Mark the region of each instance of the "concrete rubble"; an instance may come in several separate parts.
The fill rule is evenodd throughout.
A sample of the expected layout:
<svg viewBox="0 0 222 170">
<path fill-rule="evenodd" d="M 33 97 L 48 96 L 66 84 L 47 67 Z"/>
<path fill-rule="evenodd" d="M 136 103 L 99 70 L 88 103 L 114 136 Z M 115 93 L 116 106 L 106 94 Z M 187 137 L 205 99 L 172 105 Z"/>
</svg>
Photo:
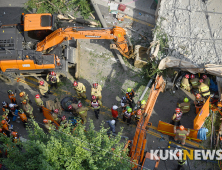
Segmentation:
<svg viewBox="0 0 222 170">
<path fill-rule="evenodd" d="M 221 24 L 222 20 L 222 10 L 219 4 L 221 3 L 220 0 L 210 0 L 205 2 L 205 3 L 201 0 L 162 0 L 160 6 L 158 13 L 157 25 L 159 25 L 162 32 L 168 34 L 168 56 L 177 57 L 175 58 L 183 59 L 199 66 L 202 66 L 206 64 L 216 64 L 220 65 L 222 62 L 221 54 L 222 55 L 221 45 L 222 35 L 222 28 Z M 164 58 L 163 54 L 160 59 Z"/>
</svg>

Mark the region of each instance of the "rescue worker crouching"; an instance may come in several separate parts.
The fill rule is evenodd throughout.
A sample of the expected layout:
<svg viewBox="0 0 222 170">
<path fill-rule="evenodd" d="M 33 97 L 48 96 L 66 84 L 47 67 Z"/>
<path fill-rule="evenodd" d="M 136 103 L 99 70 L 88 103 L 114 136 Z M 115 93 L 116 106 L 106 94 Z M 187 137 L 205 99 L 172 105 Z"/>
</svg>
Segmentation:
<svg viewBox="0 0 222 170">
<path fill-rule="evenodd" d="M 86 91 L 86 87 L 81 83 L 76 81 L 75 80 L 73 84 L 75 91 L 76 89 L 77 95 L 79 98 L 85 98 L 86 100 L 86 93 L 85 95 Z"/>
<path fill-rule="evenodd" d="M 129 88 L 127 89 L 126 98 L 131 108 L 133 108 L 133 105 L 132 104 L 134 103 L 133 98 L 134 98 L 136 94 L 133 89 Z"/>
<path fill-rule="evenodd" d="M 11 103 L 16 104 L 17 104 L 16 97 L 16 89 L 15 91 L 15 95 L 12 90 L 8 90 L 8 96 L 11 102 Z"/>
<path fill-rule="evenodd" d="M 146 105 L 146 101 L 144 100 L 140 101 L 138 104 L 140 105 L 138 110 L 136 111 L 134 111 L 136 123 L 137 122 L 139 121 L 141 117 L 144 112 L 145 107 Z"/>
<path fill-rule="evenodd" d="M 189 112 L 190 110 L 190 103 L 188 98 L 184 98 L 184 102 L 182 103 L 178 103 L 178 106 L 181 110 L 183 114 Z"/>
<path fill-rule="evenodd" d="M 80 114 L 80 118 L 81 117 L 83 122 L 81 123 L 85 124 L 87 120 L 87 111 L 90 110 L 86 107 L 83 107 L 81 102 L 80 104 L 79 102 L 78 107 L 78 109 L 76 111 L 79 116 Z"/>
<path fill-rule="evenodd" d="M 101 92 L 102 90 L 101 84 L 100 86 L 98 83 L 93 83 L 93 87 L 91 89 L 91 96 L 94 96 L 92 95 L 96 96 L 96 99 L 101 100 L 102 98 Z"/>
<path fill-rule="evenodd" d="M 5 131 L 5 133 L 9 138 L 10 136 L 11 130 L 9 129 L 9 125 L 6 120 L 2 120 L 1 122 L 1 126 L 4 133 Z"/>
<path fill-rule="evenodd" d="M 131 116 L 135 113 L 132 113 L 132 108 L 128 108 L 127 110 L 123 110 L 123 121 L 125 122 L 127 119 L 127 124 L 128 126 L 131 122 Z"/>
<path fill-rule="evenodd" d="M 2 104 L 2 109 L 4 112 L 4 109 L 9 109 L 9 104 L 7 102 L 3 101 Z"/>
<path fill-rule="evenodd" d="M 53 122 L 51 120 L 45 119 L 43 121 L 44 125 L 45 123 L 45 127 L 48 131 L 55 130 L 56 129 L 54 125 L 52 124 Z"/>
<path fill-rule="evenodd" d="M 14 132 L 11 132 L 12 139 L 14 143 L 17 143 L 18 139 L 19 141 L 19 136 L 17 132 L 13 131 Z"/>
<path fill-rule="evenodd" d="M 58 86 L 57 83 L 60 82 L 58 75 L 55 75 L 57 74 L 53 71 L 52 71 L 47 74 L 46 81 L 49 82 L 49 83 L 52 89 L 54 86 L 57 90 Z"/>
<path fill-rule="evenodd" d="M 100 106 L 101 107 L 102 106 L 102 102 L 101 101 L 96 99 L 96 95 L 95 97 L 93 94 L 91 102 L 91 107 L 94 111 L 96 118 L 99 119 Z"/>
<path fill-rule="evenodd" d="M 28 94 L 27 93 L 23 91 L 22 93 L 21 91 L 20 95 L 19 93 L 20 99 L 21 102 L 25 100 L 29 103 L 31 104 L 32 103 L 30 99 L 29 98 Z"/>
<path fill-rule="evenodd" d="M 196 114 L 198 114 L 200 109 L 202 108 L 206 100 L 201 96 L 202 95 L 198 93 L 198 94 L 195 95 L 195 97 L 196 97 L 194 102 L 196 109 Z"/>
<path fill-rule="evenodd" d="M 122 111 L 126 109 L 126 106 L 128 106 L 127 100 L 125 96 L 123 98 L 122 96 L 121 103 Z"/>
<path fill-rule="evenodd" d="M 39 108 L 40 112 L 42 112 L 42 108 L 44 105 L 42 99 L 41 99 L 39 94 L 38 93 L 35 97 L 35 101 L 37 105 Z"/>
<path fill-rule="evenodd" d="M 191 77 L 190 82 L 192 86 L 192 88 L 197 89 L 198 89 L 199 83 L 199 79 L 194 77 L 196 76 L 192 74 L 190 77 L 190 79 Z"/>
<path fill-rule="evenodd" d="M 179 140 L 181 143 L 181 145 L 185 145 L 185 142 L 186 138 L 189 134 L 190 133 L 190 129 L 187 130 L 189 131 L 186 131 L 183 125 L 180 125 L 178 130 L 176 130 L 176 126 L 174 126 L 174 133 L 176 134 L 174 140 L 177 141 Z"/>
<path fill-rule="evenodd" d="M 49 86 L 47 82 L 41 81 L 39 83 L 39 90 L 42 96 L 46 98 L 48 98 L 48 95 L 46 94 L 52 94 L 49 89 Z"/>
<path fill-rule="evenodd" d="M 31 118 L 34 118 L 33 111 L 33 107 L 28 103 L 27 102 L 25 99 L 23 102 L 22 100 L 22 107 L 26 115 Z"/>
<path fill-rule="evenodd" d="M 208 86 L 210 86 L 210 79 L 211 78 L 207 77 L 207 75 L 203 75 L 202 77 L 203 81 L 203 83 L 207 85 Z"/>
<path fill-rule="evenodd" d="M 189 74 L 186 74 L 185 77 L 184 76 L 181 82 L 181 88 L 182 88 L 188 91 L 189 93 L 190 91 L 192 88 L 192 87 L 189 82 Z"/>
<path fill-rule="evenodd" d="M 58 115 L 59 111 L 58 109 L 55 109 L 52 114 L 52 118 L 59 124 L 60 124 L 61 120 Z"/>
<path fill-rule="evenodd" d="M 201 79 L 199 80 L 200 84 L 198 87 L 199 91 L 199 92 L 203 97 L 207 98 L 211 95 L 210 94 L 209 86 L 203 83 L 203 79 Z"/>
<path fill-rule="evenodd" d="M 171 120 L 170 124 L 177 126 L 181 125 L 180 121 L 183 114 L 180 109 L 181 108 L 177 108 L 176 107 L 175 112 Z"/>
</svg>

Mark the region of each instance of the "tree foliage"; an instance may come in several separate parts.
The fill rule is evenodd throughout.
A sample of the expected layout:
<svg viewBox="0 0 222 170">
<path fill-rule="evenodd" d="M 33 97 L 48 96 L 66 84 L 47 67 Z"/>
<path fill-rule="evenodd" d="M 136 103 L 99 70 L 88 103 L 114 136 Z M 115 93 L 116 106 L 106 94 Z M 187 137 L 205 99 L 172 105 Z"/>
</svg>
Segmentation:
<svg viewBox="0 0 222 170">
<path fill-rule="evenodd" d="M 12 169 L 20 170 L 27 169 L 25 170 L 34 169 L 47 169 L 51 170 L 64 169 L 69 170 L 100 169 L 119 170 L 130 169 L 129 159 L 127 156 L 127 151 L 123 151 L 124 143 L 120 142 L 121 138 L 120 133 L 115 137 L 107 135 L 107 129 L 104 128 L 104 124 L 101 124 L 101 128 L 98 132 L 94 130 L 94 126 L 92 121 L 90 121 L 89 129 L 85 132 L 85 127 L 79 124 L 73 132 L 71 127 L 64 128 L 60 127 L 58 131 L 52 131 L 46 134 L 43 129 L 39 127 L 37 123 L 33 121 L 32 127 L 28 127 L 29 135 L 29 140 L 26 142 L 18 142 L 17 146 L 13 143 L 11 139 L 1 135 L 1 139 L 3 150 L 7 150 L 7 158 L 1 158 L 1 161 L 7 168 Z M 22 147 L 18 147 L 18 145 L 22 145 Z"/>
<path fill-rule="evenodd" d="M 89 17 L 91 11 L 90 4 L 89 0 L 30 0 L 25 4 L 27 10 L 32 11 L 32 9 L 36 9 L 36 12 L 39 13 L 52 13 L 50 14 L 59 13 L 64 15 L 68 12 L 78 9 L 77 11 L 81 12 L 80 13 L 84 18 L 85 19 Z M 75 15 L 76 11 L 72 14 Z"/>
</svg>

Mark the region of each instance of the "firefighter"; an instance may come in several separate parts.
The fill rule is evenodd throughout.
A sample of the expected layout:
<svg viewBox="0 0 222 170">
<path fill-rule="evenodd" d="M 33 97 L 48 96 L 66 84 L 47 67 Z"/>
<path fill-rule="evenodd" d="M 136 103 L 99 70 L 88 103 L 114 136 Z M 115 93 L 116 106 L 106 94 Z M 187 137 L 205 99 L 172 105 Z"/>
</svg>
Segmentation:
<svg viewBox="0 0 222 170">
<path fill-rule="evenodd" d="M 125 96 L 121 98 L 121 103 L 122 111 L 126 109 L 126 106 L 128 106 L 127 100 Z"/>
<path fill-rule="evenodd" d="M 27 123 L 27 117 L 23 110 L 21 109 L 19 109 L 18 112 L 18 114 L 22 122 L 26 125 L 25 123 Z"/>
<path fill-rule="evenodd" d="M 65 115 L 63 116 L 62 116 L 60 124 L 62 126 L 63 125 L 65 129 L 68 125 L 68 122 Z"/>
<path fill-rule="evenodd" d="M 9 106 L 9 116 L 13 116 L 12 117 L 16 115 L 14 114 L 18 112 L 17 111 L 19 108 L 20 107 L 16 104 L 10 103 Z"/>
<path fill-rule="evenodd" d="M 209 86 L 203 83 L 203 79 L 201 79 L 199 80 L 200 84 L 198 87 L 199 91 L 199 93 L 205 98 L 207 98 L 210 94 Z"/>
<path fill-rule="evenodd" d="M 2 119 L 7 121 L 8 125 L 10 123 L 10 119 L 8 118 L 9 110 L 10 109 L 4 109 L 2 117 Z"/>
<path fill-rule="evenodd" d="M 180 121 L 183 113 L 181 112 L 180 108 L 176 108 L 175 111 L 175 112 L 171 120 L 170 124 L 177 126 L 181 125 Z"/>
<path fill-rule="evenodd" d="M 127 89 L 126 98 L 131 108 L 134 107 L 132 105 L 134 101 L 133 102 L 133 98 L 134 98 L 136 94 L 133 89 L 129 88 Z"/>
<path fill-rule="evenodd" d="M 91 96 L 94 96 L 92 95 L 96 96 L 97 100 L 101 100 L 102 99 L 102 95 L 101 94 L 102 89 L 101 85 L 98 85 L 98 83 L 93 83 L 93 87 L 91 89 Z"/>
<path fill-rule="evenodd" d="M 133 115 L 132 110 L 132 108 L 128 108 L 127 110 L 123 110 L 123 121 L 125 122 L 127 119 L 127 125 L 129 125 L 131 121 L 131 116 Z"/>
<path fill-rule="evenodd" d="M 20 95 L 19 93 L 20 99 L 21 102 L 25 100 L 31 104 L 32 103 L 30 99 L 29 98 L 28 94 L 27 93 L 23 91 L 22 93 L 21 91 Z"/>
<path fill-rule="evenodd" d="M 11 130 L 9 129 L 9 125 L 6 120 L 2 120 L 1 122 L 3 133 L 4 131 L 9 138 L 10 136 Z"/>
<path fill-rule="evenodd" d="M 190 110 L 190 103 L 188 98 L 184 98 L 184 102 L 182 103 L 178 103 L 178 106 L 181 110 L 183 114 L 189 112 Z"/>
<path fill-rule="evenodd" d="M 48 84 L 47 82 L 41 81 L 39 83 L 39 88 L 40 92 L 43 97 L 48 98 L 48 95 L 46 94 L 52 94 L 49 89 Z"/>
<path fill-rule="evenodd" d="M 139 102 L 139 106 L 140 105 L 138 110 L 134 111 L 136 123 L 137 122 L 139 121 L 141 117 L 144 112 L 146 104 L 146 101 L 145 100 L 141 100 L 143 101 Z"/>
<path fill-rule="evenodd" d="M 78 108 L 78 104 L 72 103 L 72 104 L 68 106 L 68 108 L 71 112 L 72 110 L 73 115 L 78 114 L 76 112 L 79 107 Z"/>
<path fill-rule="evenodd" d="M 94 111 L 96 118 L 99 119 L 100 106 L 101 107 L 102 106 L 102 102 L 101 101 L 96 99 L 96 95 L 95 97 L 93 94 L 91 102 L 91 107 Z"/>
<path fill-rule="evenodd" d="M 194 102 L 196 109 L 196 114 L 198 114 L 200 109 L 202 108 L 206 100 L 200 95 L 202 94 L 197 93 L 199 94 L 196 94 L 195 98 L 196 97 Z"/>
<path fill-rule="evenodd" d="M 115 129 L 116 121 L 114 120 L 109 120 L 105 122 L 108 123 L 110 128 L 107 132 L 109 135 L 111 130 L 113 133 L 114 135 L 115 133 Z"/>
<path fill-rule="evenodd" d="M 44 119 L 43 122 L 45 124 L 45 128 L 49 131 L 56 129 L 55 128 L 52 123 L 52 121 L 47 119 Z"/>
<path fill-rule="evenodd" d="M 58 116 L 59 110 L 60 109 L 55 109 L 52 113 L 52 117 L 59 125 L 61 121 L 61 120 Z"/>
<path fill-rule="evenodd" d="M 185 77 L 184 76 L 181 82 L 181 88 L 182 88 L 190 92 L 190 91 L 192 88 L 192 87 L 189 82 L 189 74 L 186 74 Z"/>
<path fill-rule="evenodd" d="M 42 108 L 44 105 L 42 99 L 41 99 L 39 94 L 35 95 L 35 101 L 37 105 L 39 108 L 40 112 L 42 112 Z"/>
<path fill-rule="evenodd" d="M 178 158 L 178 165 L 177 170 L 182 170 L 184 165 L 186 162 L 185 158 L 184 160 L 183 157 L 183 153 L 181 156 L 179 152 L 178 151 L 176 155 Z"/>
<path fill-rule="evenodd" d="M 15 95 L 12 90 L 8 90 L 8 96 L 11 102 L 12 103 L 17 104 L 16 97 L 16 89 L 15 91 Z"/>
<path fill-rule="evenodd" d="M 199 83 L 199 79 L 194 77 L 196 76 L 192 74 L 190 77 L 191 78 L 190 82 L 192 86 L 192 88 L 197 89 L 198 89 Z"/>
<path fill-rule="evenodd" d="M 114 120 L 117 121 L 118 119 L 118 109 L 117 111 L 118 107 L 119 106 L 114 105 L 113 107 L 112 105 L 111 112 Z"/>
<path fill-rule="evenodd" d="M 49 82 L 49 83 L 52 89 L 54 86 L 57 90 L 58 86 L 57 83 L 60 82 L 58 75 L 55 75 L 57 74 L 53 71 L 52 71 L 47 74 L 46 81 Z"/>
<path fill-rule="evenodd" d="M 207 75 L 203 75 L 202 77 L 203 81 L 203 83 L 207 85 L 208 86 L 210 86 L 210 79 L 211 78 L 207 77 Z"/>
<path fill-rule="evenodd" d="M 86 117 L 87 119 L 87 111 L 90 110 L 86 107 L 83 107 L 81 103 L 78 104 L 78 109 L 76 111 L 81 117 L 83 121 L 83 124 L 85 124 L 87 120 Z"/>
<path fill-rule="evenodd" d="M 81 83 L 76 81 L 75 80 L 73 84 L 75 91 L 76 89 L 77 95 L 79 98 L 85 98 L 86 100 L 86 93 L 85 95 L 86 91 L 86 87 Z"/>
<path fill-rule="evenodd" d="M 27 115 L 31 118 L 34 118 L 33 111 L 33 107 L 28 103 L 27 102 L 25 99 L 23 102 L 22 100 L 22 105 L 23 109 L 26 114 Z"/>
<path fill-rule="evenodd" d="M 3 101 L 2 104 L 2 109 L 4 112 L 4 109 L 9 109 L 9 104 L 7 102 Z"/>
<path fill-rule="evenodd" d="M 19 136 L 17 132 L 13 131 L 12 133 L 11 131 L 11 135 L 14 143 L 18 143 L 17 142 L 19 138 Z"/>
<path fill-rule="evenodd" d="M 175 136 L 174 140 L 177 141 L 179 140 L 181 143 L 181 145 L 185 145 L 185 141 L 187 136 L 189 135 L 190 131 L 190 130 L 189 128 L 187 132 L 182 124 L 181 126 L 180 124 L 179 129 L 180 130 L 176 130 L 176 126 L 174 126 L 174 130 Z"/>
</svg>

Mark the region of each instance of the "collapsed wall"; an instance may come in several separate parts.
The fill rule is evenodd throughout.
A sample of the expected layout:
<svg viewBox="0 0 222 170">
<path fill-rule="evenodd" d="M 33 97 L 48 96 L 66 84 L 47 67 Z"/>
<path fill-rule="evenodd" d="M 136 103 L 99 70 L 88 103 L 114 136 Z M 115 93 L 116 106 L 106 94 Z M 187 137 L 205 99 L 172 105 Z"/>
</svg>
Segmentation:
<svg viewBox="0 0 222 170">
<path fill-rule="evenodd" d="M 206 3 L 201 0 L 161 0 L 159 6 L 157 13 L 158 16 L 156 21 L 158 29 L 162 32 L 168 36 L 167 48 L 167 54 L 159 54 L 159 60 L 168 57 L 173 57 L 177 59 L 181 59 L 180 63 L 184 61 L 190 63 L 194 67 L 201 68 L 205 68 L 207 64 L 211 69 L 215 66 L 210 64 L 217 64 L 215 76 L 216 75 L 222 76 L 222 56 L 222 25 L 221 27 L 222 20 L 222 8 L 220 8 L 220 0 L 210 0 L 206 1 Z M 157 33 L 154 33 L 154 42 L 161 38 L 161 36 L 157 37 Z M 182 67 L 178 63 L 175 67 Z"/>
</svg>

